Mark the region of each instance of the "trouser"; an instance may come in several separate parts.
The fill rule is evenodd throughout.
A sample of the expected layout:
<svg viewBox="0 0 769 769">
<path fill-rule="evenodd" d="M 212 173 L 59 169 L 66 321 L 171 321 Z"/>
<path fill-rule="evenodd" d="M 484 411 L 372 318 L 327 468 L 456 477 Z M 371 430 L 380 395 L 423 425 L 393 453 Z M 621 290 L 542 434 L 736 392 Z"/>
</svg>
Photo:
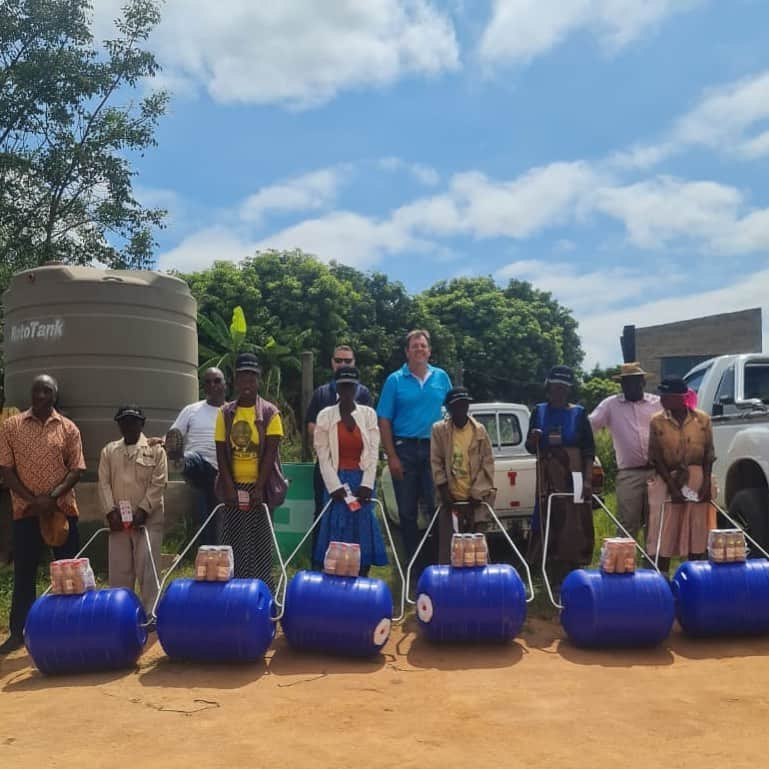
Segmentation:
<svg viewBox="0 0 769 769">
<path fill-rule="evenodd" d="M 195 529 L 199 528 L 218 503 L 215 492 L 215 482 L 217 474 L 217 470 L 197 452 L 187 452 L 184 456 L 184 466 L 182 472 L 183 477 L 196 491 L 198 503 L 198 517 Z M 213 518 L 206 526 L 198 540 L 198 545 L 217 545 L 216 534 L 216 523 Z"/>
<path fill-rule="evenodd" d="M 108 562 L 110 587 L 115 588 L 123 587 L 133 591 L 138 581 L 140 597 L 145 610 L 149 613 L 157 596 L 157 585 L 155 581 L 155 573 L 147 549 L 147 537 L 142 529 L 129 528 L 121 532 L 109 532 L 109 553 Z M 157 564 L 160 554 L 163 537 L 163 520 L 149 518 L 146 525 L 154 558 Z"/>
<path fill-rule="evenodd" d="M 21 638 L 28 613 L 36 598 L 36 582 L 41 550 L 44 544 L 40 531 L 39 517 L 33 516 L 13 520 L 14 583 L 10 617 L 10 633 Z M 71 515 L 68 519 L 69 525 L 69 532 L 67 540 L 63 546 L 52 548 L 55 559 L 73 558 L 79 549 L 78 518 Z"/>
<path fill-rule="evenodd" d="M 469 503 L 449 504 L 444 503 L 441 507 L 438 520 L 439 528 L 439 564 L 449 564 L 451 559 L 451 541 L 454 530 L 453 511 L 457 512 L 458 533 L 474 533 L 476 513 L 482 505 Z"/>
<path fill-rule="evenodd" d="M 401 534 L 407 559 L 410 561 L 416 551 L 419 541 L 418 519 L 419 501 L 423 500 L 431 517 L 434 511 L 434 490 L 430 460 L 430 439 L 422 439 L 400 438 L 396 437 L 394 441 L 397 454 L 401 462 L 404 476 L 402 480 L 392 479 L 399 514 Z M 426 554 L 427 562 L 434 561 L 437 555 L 434 551 L 434 546 L 425 545 L 433 549 Z"/>
<path fill-rule="evenodd" d="M 645 468 L 619 469 L 616 478 L 616 490 L 618 514 L 618 519 L 633 537 L 636 537 L 644 524 L 648 519 L 648 481 L 652 475 L 652 470 Z M 624 536 L 619 529 L 616 535 Z"/>
</svg>

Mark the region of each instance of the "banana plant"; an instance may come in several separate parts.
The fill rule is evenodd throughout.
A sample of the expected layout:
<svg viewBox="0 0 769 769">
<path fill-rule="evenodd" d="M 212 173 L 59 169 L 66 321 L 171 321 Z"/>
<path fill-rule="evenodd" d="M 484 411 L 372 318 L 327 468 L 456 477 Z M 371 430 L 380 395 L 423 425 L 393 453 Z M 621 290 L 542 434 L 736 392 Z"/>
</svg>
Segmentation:
<svg viewBox="0 0 769 769">
<path fill-rule="evenodd" d="M 244 352 L 260 353 L 262 347 L 246 342 L 247 324 L 242 307 L 236 306 L 233 311 L 229 328 L 225 321 L 218 313 L 214 312 L 208 317 L 202 314 L 198 314 L 198 329 L 205 335 L 207 343 L 199 342 L 199 354 L 206 359 L 198 368 L 201 374 L 207 369 L 213 367 L 221 369 L 231 386 L 234 380 L 235 363 L 238 355 Z"/>
</svg>

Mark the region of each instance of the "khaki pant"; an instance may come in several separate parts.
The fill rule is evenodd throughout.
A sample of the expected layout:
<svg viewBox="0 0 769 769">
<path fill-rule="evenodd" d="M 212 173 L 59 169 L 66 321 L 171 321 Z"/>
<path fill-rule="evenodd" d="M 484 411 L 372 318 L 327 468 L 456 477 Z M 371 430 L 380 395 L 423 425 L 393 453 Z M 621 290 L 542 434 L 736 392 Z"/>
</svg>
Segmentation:
<svg viewBox="0 0 769 769">
<path fill-rule="evenodd" d="M 128 529 L 122 532 L 111 532 L 109 536 L 109 583 L 112 588 L 123 587 L 133 591 L 138 580 L 140 596 L 146 612 L 150 611 L 157 595 L 157 587 L 151 562 L 147 552 L 147 538 L 143 529 Z M 159 560 L 163 536 L 163 520 L 147 522 L 147 530 L 156 564 Z"/>
<path fill-rule="evenodd" d="M 616 477 L 617 514 L 620 521 L 632 536 L 636 538 L 644 523 L 648 520 L 648 482 L 654 472 L 647 469 L 620 469 Z M 618 529 L 617 536 L 625 535 Z"/>
</svg>

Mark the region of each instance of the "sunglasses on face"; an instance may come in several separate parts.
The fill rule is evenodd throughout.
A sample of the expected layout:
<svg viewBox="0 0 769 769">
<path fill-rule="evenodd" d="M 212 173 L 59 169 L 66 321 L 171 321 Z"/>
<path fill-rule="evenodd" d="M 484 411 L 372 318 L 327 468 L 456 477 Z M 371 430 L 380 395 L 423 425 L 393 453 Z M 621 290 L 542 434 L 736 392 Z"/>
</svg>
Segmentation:
<svg viewBox="0 0 769 769">
<path fill-rule="evenodd" d="M 346 364 L 350 365 L 352 364 L 354 359 L 352 358 L 340 358 L 336 357 L 333 359 L 335 363 L 340 364 Z"/>
</svg>

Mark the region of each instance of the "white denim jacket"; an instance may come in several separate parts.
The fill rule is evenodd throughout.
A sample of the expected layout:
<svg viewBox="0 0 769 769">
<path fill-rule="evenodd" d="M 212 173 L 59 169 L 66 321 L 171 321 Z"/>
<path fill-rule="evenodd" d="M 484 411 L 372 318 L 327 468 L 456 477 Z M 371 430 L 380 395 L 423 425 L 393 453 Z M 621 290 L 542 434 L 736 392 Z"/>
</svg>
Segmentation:
<svg viewBox="0 0 769 769">
<path fill-rule="evenodd" d="M 339 457 L 339 444 L 337 436 L 337 426 L 341 419 L 339 405 L 335 404 L 321 410 L 318 414 L 314 434 L 314 445 L 325 486 L 330 493 L 340 488 L 342 484 L 338 477 Z M 363 444 L 363 449 L 360 460 L 360 469 L 364 472 L 361 485 L 373 489 L 376 475 L 380 438 L 377 415 L 374 409 L 357 403 L 352 415 L 361 433 Z"/>
</svg>

